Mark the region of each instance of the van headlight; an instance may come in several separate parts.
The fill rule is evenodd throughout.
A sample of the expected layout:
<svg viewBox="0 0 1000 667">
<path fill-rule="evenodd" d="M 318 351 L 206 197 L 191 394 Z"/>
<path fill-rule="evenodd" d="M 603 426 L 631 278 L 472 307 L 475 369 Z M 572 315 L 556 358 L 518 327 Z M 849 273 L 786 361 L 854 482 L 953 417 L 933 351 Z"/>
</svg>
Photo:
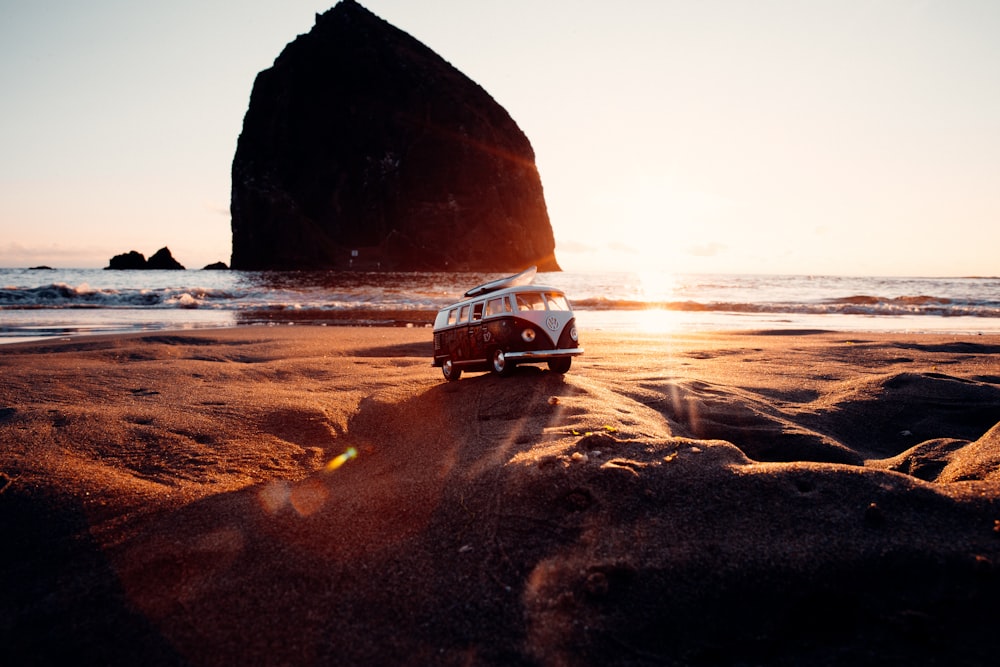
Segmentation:
<svg viewBox="0 0 1000 667">
<path fill-rule="evenodd" d="M 522 339 L 527 343 L 530 343 L 534 341 L 536 336 L 534 329 L 524 329 L 521 334 Z"/>
<path fill-rule="evenodd" d="M 570 338 L 575 342 L 579 341 L 578 340 L 578 335 L 577 330 L 575 326 L 573 326 L 570 331 Z"/>
</svg>

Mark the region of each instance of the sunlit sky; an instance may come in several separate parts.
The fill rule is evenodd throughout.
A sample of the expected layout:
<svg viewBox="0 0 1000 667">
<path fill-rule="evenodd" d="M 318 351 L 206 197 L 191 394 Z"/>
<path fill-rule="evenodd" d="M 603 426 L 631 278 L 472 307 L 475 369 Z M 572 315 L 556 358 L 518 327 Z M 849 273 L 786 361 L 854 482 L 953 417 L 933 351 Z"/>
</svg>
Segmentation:
<svg viewBox="0 0 1000 667">
<path fill-rule="evenodd" d="M 577 0 L 361 0 L 363 6 L 426 44 L 486 89 L 508 111 L 533 143 L 562 267 L 567 270 L 659 268 L 684 272 L 721 272 L 904 275 L 1000 275 L 1000 2 L 871 0 L 597 1 Z M 316 14 L 334 6 L 332 0 L 175 0 L 147 3 L 130 0 L 0 0 L 0 266 L 102 267 L 113 254 L 135 249 L 148 256 L 164 245 L 189 269 L 230 258 L 230 167 L 255 75 L 270 66 L 287 42 L 311 29 Z"/>
</svg>

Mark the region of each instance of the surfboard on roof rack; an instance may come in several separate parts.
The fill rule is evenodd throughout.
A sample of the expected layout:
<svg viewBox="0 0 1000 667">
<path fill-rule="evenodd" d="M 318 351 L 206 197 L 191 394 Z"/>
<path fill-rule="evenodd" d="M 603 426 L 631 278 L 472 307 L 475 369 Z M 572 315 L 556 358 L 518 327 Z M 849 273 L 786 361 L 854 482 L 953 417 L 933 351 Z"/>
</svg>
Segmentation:
<svg viewBox="0 0 1000 667">
<path fill-rule="evenodd" d="M 463 294 L 466 297 L 473 297 L 507 288 L 528 285 L 533 281 L 537 271 L 537 266 L 532 266 L 515 275 L 509 276 L 485 283 L 472 288 Z"/>
</svg>

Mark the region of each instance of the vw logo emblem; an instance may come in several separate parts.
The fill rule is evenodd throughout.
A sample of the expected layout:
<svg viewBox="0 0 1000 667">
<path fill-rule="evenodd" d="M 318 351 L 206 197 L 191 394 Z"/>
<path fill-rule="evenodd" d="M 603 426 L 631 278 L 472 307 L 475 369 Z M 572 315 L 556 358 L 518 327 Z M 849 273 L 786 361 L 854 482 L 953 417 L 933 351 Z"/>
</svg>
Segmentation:
<svg viewBox="0 0 1000 667">
<path fill-rule="evenodd" d="M 546 323 L 547 328 L 555 332 L 559 327 L 559 322 L 556 317 L 552 316 L 547 318 Z"/>
</svg>

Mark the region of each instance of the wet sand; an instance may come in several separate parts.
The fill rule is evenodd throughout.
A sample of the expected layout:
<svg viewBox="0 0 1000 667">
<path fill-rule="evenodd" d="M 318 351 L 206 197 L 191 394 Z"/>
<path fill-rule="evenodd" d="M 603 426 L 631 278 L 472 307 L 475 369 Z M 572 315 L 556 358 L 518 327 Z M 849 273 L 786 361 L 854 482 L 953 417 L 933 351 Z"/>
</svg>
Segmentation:
<svg viewBox="0 0 1000 667">
<path fill-rule="evenodd" d="M 584 335 L 585 353 L 565 376 L 526 366 L 507 379 L 470 373 L 449 384 L 431 364 L 430 330 L 295 326 L 81 338 L 0 347 L 0 520 L 3 527 L 0 642 L 6 664 L 377 665 L 993 664 L 1000 643 L 1000 337 L 782 331 L 669 335 Z"/>
</svg>

